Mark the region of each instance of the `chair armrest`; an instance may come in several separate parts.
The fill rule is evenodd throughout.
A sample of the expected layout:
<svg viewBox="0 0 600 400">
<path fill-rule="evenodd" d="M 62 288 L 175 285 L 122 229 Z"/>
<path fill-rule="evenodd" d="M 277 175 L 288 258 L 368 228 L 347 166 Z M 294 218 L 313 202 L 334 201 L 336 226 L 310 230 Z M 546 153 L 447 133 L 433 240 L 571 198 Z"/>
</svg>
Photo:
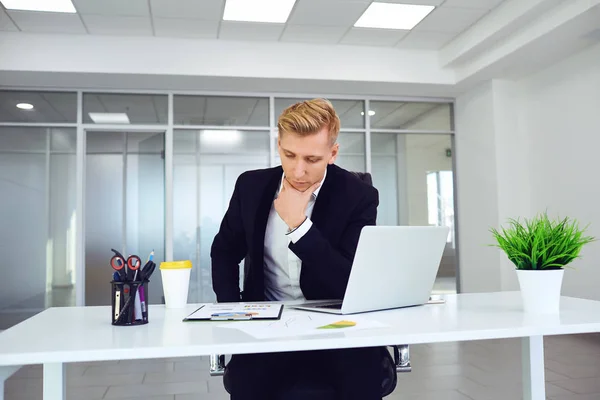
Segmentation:
<svg viewBox="0 0 600 400">
<path fill-rule="evenodd" d="M 396 367 L 396 372 L 400 373 L 403 372 L 411 372 L 412 368 L 410 360 L 410 356 L 409 345 L 394 345 L 394 351 Z"/>
<path fill-rule="evenodd" d="M 210 376 L 223 376 L 225 371 L 225 355 L 217 354 L 211 354 L 209 361 L 209 370 Z"/>
</svg>

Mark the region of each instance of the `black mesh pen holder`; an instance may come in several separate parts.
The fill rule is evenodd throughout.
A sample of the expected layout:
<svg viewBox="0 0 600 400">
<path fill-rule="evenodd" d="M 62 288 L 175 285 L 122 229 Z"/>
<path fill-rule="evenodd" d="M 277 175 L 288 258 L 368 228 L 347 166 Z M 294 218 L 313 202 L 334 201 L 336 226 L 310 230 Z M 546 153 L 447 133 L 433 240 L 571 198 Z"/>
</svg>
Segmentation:
<svg viewBox="0 0 600 400">
<path fill-rule="evenodd" d="M 111 303 L 112 318 L 111 316 L 112 325 L 121 326 L 143 325 L 148 323 L 148 306 L 147 302 L 148 296 L 148 280 L 142 281 L 132 281 L 128 282 L 114 281 L 111 282 L 112 290 Z"/>
</svg>

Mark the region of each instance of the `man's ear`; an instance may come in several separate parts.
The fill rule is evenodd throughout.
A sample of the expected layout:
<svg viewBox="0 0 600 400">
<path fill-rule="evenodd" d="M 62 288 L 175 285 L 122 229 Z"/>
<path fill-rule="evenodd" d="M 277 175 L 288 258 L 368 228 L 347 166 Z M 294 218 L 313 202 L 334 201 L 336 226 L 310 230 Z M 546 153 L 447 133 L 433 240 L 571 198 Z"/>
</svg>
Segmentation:
<svg viewBox="0 0 600 400">
<path fill-rule="evenodd" d="M 331 156 L 329 161 L 328 164 L 333 164 L 335 161 L 338 155 L 339 151 L 339 143 L 336 142 L 333 146 Z"/>
</svg>

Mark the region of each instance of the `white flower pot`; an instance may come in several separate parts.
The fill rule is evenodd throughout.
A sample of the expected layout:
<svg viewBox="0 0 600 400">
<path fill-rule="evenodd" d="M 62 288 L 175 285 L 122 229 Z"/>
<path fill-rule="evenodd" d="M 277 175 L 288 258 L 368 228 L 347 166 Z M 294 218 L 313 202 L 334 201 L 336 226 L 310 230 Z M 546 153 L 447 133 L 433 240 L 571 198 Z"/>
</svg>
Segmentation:
<svg viewBox="0 0 600 400">
<path fill-rule="evenodd" d="M 564 270 L 564 269 L 557 270 L 516 270 L 520 286 L 523 303 L 524 311 L 531 314 L 552 314 L 559 313 L 559 307 Z"/>
</svg>

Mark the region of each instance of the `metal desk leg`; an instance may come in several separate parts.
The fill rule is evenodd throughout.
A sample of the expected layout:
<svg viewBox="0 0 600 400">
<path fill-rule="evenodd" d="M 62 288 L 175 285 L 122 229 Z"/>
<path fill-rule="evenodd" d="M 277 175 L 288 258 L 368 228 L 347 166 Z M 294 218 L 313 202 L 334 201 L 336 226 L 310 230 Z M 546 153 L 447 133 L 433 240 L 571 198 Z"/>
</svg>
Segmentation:
<svg viewBox="0 0 600 400">
<path fill-rule="evenodd" d="M 62 363 L 47 363 L 43 365 L 43 400 L 66 400 L 65 370 L 65 365 Z"/>
<path fill-rule="evenodd" d="M 523 400 L 545 400 L 545 374 L 544 353 L 543 336 L 534 336 L 522 338 L 522 358 L 523 380 Z"/>
<path fill-rule="evenodd" d="M 5 391 L 4 384 L 5 380 L 7 379 L 22 367 L 20 366 L 2 366 L 4 367 L 0 367 L 0 400 L 4 400 L 4 389 Z"/>
</svg>

